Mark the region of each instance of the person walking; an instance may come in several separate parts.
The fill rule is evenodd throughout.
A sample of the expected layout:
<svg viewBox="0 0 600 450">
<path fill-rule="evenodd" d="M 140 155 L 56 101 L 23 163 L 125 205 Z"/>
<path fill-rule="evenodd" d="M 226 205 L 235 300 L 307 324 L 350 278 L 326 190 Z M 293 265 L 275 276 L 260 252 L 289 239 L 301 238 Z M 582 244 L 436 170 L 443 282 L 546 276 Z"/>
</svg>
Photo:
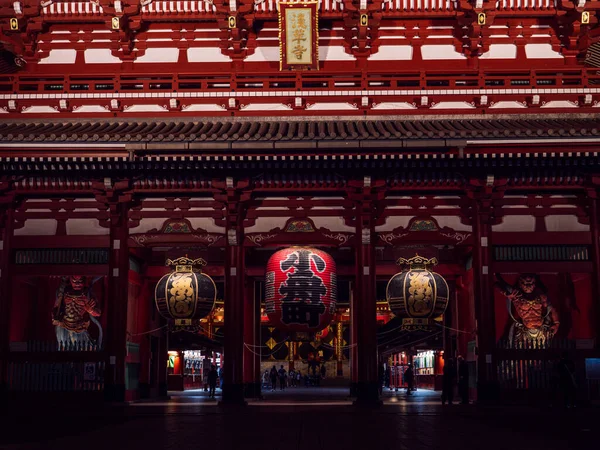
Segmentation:
<svg viewBox="0 0 600 450">
<path fill-rule="evenodd" d="M 272 389 L 270 390 L 274 391 L 276 390 L 277 384 L 278 373 L 277 372 L 276 366 L 273 366 L 270 372 L 271 385 Z"/>
<path fill-rule="evenodd" d="M 296 381 L 295 373 L 294 369 L 290 369 L 290 370 L 288 373 L 289 383 L 289 387 L 295 387 L 295 379 Z"/>
<path fill-rule="evenodd" d="M 383 386 L 385 378 L 385 371 L 383 363 L 380 363 L 378 369 L 378 390 L 380 397 L 382 394 L 383 390 Z"/>
<path fill-rule="evenodd" d="M 407 386 L 407 395 L 412 395 L 412 393 L 414 386 L 414 375 L 412 367 L 412 364 L 409 363 L 407 368 L 405 372 L 404 373 L 404 380 Z"/>
<path fill-rule="evenodd" d="M 215 366 L 213 365 L 208 375 L 209 393 L 209 398 L 215 398 L 215 393 L 218 375 L 218 373 Z"/>
<path fill-rule="evenodd" d="M 298 370 L 296 376 L 297 386 L 299 387 L 301 383 L 302 379 L 303 378 L 300 370 Z"/>
<path fill-rule="evenodd" d="M 391 379 L 392 373 L 390 364 L 386 364 L 385 373 L 385 379 L 384 381 L 385 387 L 391 390 L 392 389 L 391 384 L 392 380 Z"/>
<path fill-rule="evenodd" d="M 444 405 L 447 401 L 450 406 L 453 402 L 454 392 L 454 382 L 456 373 L 456 369 L 452 358 L 448 358 L 445 363 L 443 368 L 442 393 L 442 405 Z"/>
<path fill-rule="evenodd" d="M 463 357 L 459 355 L 458 360 L 458 383 L 459 395 L 461 399 L 461 404 L 469 404 L 469 371 L 467 362 L 465 361 Z"/>
<path fill-rule="evenodd" d="M 278 373 L 279 374 L 280 388 L 281 391 L 285 390 L 285 388 L 287 373 L 282 364 L 281 366 Z"/>
</svg>

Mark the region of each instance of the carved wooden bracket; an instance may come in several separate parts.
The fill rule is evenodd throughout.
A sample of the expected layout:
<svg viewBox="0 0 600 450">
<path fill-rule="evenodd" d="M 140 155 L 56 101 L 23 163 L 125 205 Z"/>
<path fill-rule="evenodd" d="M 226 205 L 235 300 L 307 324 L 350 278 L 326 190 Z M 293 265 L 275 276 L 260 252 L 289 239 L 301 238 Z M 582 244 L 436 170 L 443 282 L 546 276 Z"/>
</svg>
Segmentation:
<svg viewBox="0 0 600 450">
<path fill-rule="evenodd" d="M 390 232 L 385 232 L 377 233 L 379 239 L 378 240 L 389 246 L 395 246 L 410 243 L 428 243 L 442 245 L 467 246 L 472 245 L 473 238 L 471 232 L 457 231 L 449 227 L 440 227 L 437 221 L 431 217 L 414 217 L 406 227 L 400 227 L 396 228 Z"/>
<path fill-rule="evenodd" d="M 179 219 L 177 220 L 169 219 L 165 221 L 160 229 L 153 229 L 145 233 L 134 234 L 130 235 L 129 239 L 131 247 L 149 247 L 166 245 L 187 244 L 192 243 L 207 247 L 224 245 L 224 234 L 216 233 L 210 233 L 203 229 L 198 228 L 194 229 L 191 224 L 187 219 Z"/>
<path fill-rule="evenodd" d="M 307 245 L 318 246 L 339 247 L 353 245 L 355 238 L 355 233 L 333 232 L 326 228 L 317 228 L 312 220 L 307 218 L 301 219 L 291 218 L 286 223 L 283 228 L 276 228 L 264 233 L 247 233 L 244 240 L 244 245 L 250 247 L 272 247 L 288 245 Z"/>
</svg>

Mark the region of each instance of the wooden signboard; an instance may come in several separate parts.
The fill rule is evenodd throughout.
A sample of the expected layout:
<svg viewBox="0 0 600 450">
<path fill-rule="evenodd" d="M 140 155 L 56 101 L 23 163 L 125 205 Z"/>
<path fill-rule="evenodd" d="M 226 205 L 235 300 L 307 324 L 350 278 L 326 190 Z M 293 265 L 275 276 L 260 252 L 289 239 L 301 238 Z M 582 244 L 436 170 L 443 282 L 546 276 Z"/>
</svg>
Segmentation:
<svg viewBox="0 0 600 450">
<path fill-rule="evenodd" d="M 318 53 L 318 2 L 281 2 L 279 5 L 279 33 L 280 55 L 280 70 L 318 70 L 319 66 Z"/>
</svg>

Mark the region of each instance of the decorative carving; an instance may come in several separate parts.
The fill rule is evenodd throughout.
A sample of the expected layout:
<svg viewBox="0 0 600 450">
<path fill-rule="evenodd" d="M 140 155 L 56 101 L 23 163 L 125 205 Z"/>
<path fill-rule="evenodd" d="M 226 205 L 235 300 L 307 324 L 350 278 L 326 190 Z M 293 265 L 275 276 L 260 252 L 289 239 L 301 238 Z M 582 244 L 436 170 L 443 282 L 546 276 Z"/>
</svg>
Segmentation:
<svg viewBox="0 0 600 450">
<path fill-rule="evenodd" d="M 434 231 L 438 230 L 436 223 L 431 219 L 416 219 L 412 221 L 409 230 L 419 232 L 423 231 Z"/>
<path fill-rule="evenodd" d="M 285 232 L 291 233 L 298 232 L 314 232 L 315 230 L 311 222 L 307 220 L 291 220 L 285 228 Z"/>
<path fill-rule="evenodd" d="M 143 246 L 167 242 L 173 242 L 174 239 L 181 243 L 181 239 L 199 241 L 204 243 L 208 246 L 211 246 L 221 239 L 222 235 L 215 233 L 209 233 L 202 229 L 194 229 L 187 219 L 174 220 L 170 219 L 165 221 L 160 230 L 153 229 L 143 234 L 134 234 L 129 237 L 138 245 Z"/>
<path fill-rule="evenodd" d="M 458 244 L 462 243 L 471 236 L 471 233 L 462 233 L 451 230 L 452 231 L 440 231 L 440 235 L 446 237 L 450 239 L 456 240 Z"/>
<path fill-rule="evenodd" d="M 350 236 L 349 234 L 339 233 L 329 233 L 331 234 L 324 233 L 323 235 L 328 238 L 338 241 L 341 245 L 345 244 L 348 240 Z"/>
<path fill-rule="evenodd" d="M 167 258 L 166 265 L 172 267 L 176 267 L 177 271 L 185 270 L 186 272 L 188 267 L 198 266 L 202 267 L 207 265 L 207 261 L 202 258 L 198 258 L 194 260 L 191 259 L 186 256 L 180 257 L 172 260 Z M 180 270 L 179 266 L 184 268 Z"/>
<path fill-rule="evenodd" d="M 442 242 L 448 239 L 454 241 L 457 245 L 462 244 L 470 238 L 473 233 L 465 232 L 460 232 L 448 227 L 441 228 L 434 218 L 425 218 L 421 217 L 412 219 L 406 228 L 399 227 L 390 232 L 383 233 L 379 234 L 379 238 L 388 245 L 395 245 L 397 241 L 409 235 L 420 241 L 425 238 L 412 233 L 418 233 L 425 232 L 427 239 L 431 239 Z"/>
<path fill-rule="evenodd" d="M 176 233 L 184 233 L 188 234 L 192 232 L 191 231 L 189 222 L 185 221 L 172 221 L 167 224 L 163 229 L 163 233 L 167 234 Z"/>
<path fill-rule="evenodd" d="M 296 219 L 290 218 L 282 228 L 275 228 L 263 233 L 249 233 L 245 235 L 251 243 L 257 246 L 265 245 L 267 241 L 271 245 L 303 245 L 306 240 L 304 233 L 310 234 L 310 240 L 313 245 L 320 243 L 327 245 L 331 245 L 333 240 L 338 246 L 345 245 L 355 237 L 354 233 L 338 232 L 323 227 L 317 228 L 311 219 Z"/>
<path fill-rule="evenodd" d="M 263 242 L 273 238 L 277 236 L 277 234 L 264 234 L 260 233 L 258 234 L 251 234 L 247 235 L 247 236 L 253 244 L 258 245 L 256 246 L 261 246 Z"/>
<path fill-rule="evenodd" d="M 220 239 L 220 236 L 218 235 L 206 233 L 207 234 L 192 234 L 190 237 L 196 240 L 202 241 L 207 243 L 210 247 L 212 245 Z"/>
<path fill-rule="evenodd" d="M 384 242 L 389 245 L 393 245 L 392 241 L 400 239 L 408 235 L 410 233 L 403 233 L 395 234 L 394 232 L 390 232 L 388 233 L 384 233 L 379 235 L 380 239 Z"/>
<path fill-rule="evenodd" d="M 149 236 L 144 234 L 140 235 L 131 235 L 130 237 L 139 245 L 144 246 L 148 241 Z"/>
</svg>

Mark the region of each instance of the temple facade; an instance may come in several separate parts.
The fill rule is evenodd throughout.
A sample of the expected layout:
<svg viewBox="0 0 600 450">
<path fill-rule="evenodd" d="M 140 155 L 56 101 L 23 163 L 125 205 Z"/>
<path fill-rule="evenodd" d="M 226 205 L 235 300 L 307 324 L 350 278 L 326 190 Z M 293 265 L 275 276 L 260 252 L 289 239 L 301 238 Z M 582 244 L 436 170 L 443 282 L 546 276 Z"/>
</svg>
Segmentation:
<svg viewBox="0 0 600 450">
<path fill-rule="evenodd" d="M 599 155 L 600 129 L 597 110 L 600 97 L 598 1 L 526 0 L 337 0 L 279 2 L 272 0 L 0 1 L 0 384 L 2 396 L 124 401 L 165 395 L 168 390 L 203 387 L 210 364 L 222 369 L 223 402 L 235 404 L 260 395 L 263 373 L 274 365 L 349 387 L 359 404 L 378 403 L 380 383 L 402 388 L 404 370 L 412 364 L 420 387 L 439 388 L 443 365 L 462 357 L 468 369 L 471 400 L 541 400 L 553 389 L 556 361 L 563 356 L 573 361 L 582 397 L 600 399 L 597 332 L 600 328 Z M 282 275 L 269 268 L 276 251 L 293 248 L 313 249 L 278 262 Z M 193 279 L 186 287 L 163 278 L 171 273 Z M 280 306 L 287 301 L 310 305 L 288 310 Z M 211 305 L 200 315 L 199 297 Z M 335 273 L 325 281 L 326 268 L 335 265 Z"/>
</svg>

